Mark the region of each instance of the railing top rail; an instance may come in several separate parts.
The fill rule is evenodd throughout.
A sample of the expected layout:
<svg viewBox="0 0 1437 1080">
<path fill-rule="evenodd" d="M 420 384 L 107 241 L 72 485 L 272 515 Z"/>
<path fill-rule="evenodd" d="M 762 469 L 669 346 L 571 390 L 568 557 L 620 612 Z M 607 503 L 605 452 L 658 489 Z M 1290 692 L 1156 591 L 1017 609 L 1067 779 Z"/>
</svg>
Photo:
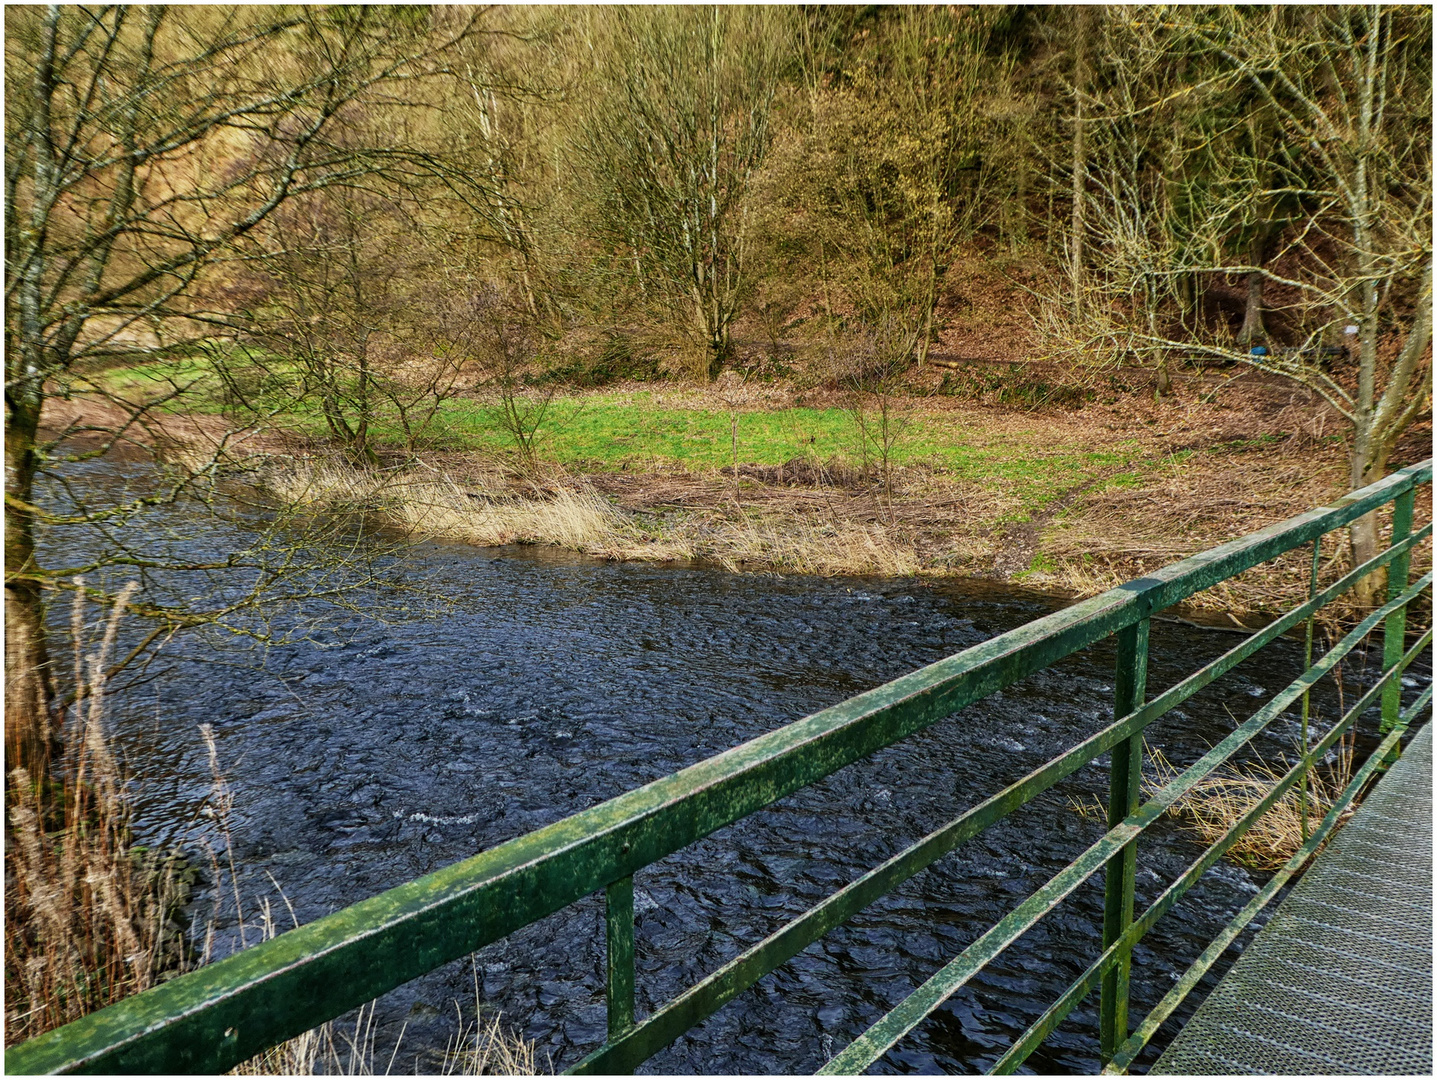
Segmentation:
<svg viewBox="0 0 1437 1080">
<path fill-rule="evenodd" d="M 1433 478 L 1430 458 L 1345 497 L 1121 585 L 548 826 L 388 891 L 8 1050 L 5 1064 L 11 1072 L 92 1071 L 217 1072 L 528 924 L 1095 642 L 1241 572 L 1343 526 Z"/>
</svg>

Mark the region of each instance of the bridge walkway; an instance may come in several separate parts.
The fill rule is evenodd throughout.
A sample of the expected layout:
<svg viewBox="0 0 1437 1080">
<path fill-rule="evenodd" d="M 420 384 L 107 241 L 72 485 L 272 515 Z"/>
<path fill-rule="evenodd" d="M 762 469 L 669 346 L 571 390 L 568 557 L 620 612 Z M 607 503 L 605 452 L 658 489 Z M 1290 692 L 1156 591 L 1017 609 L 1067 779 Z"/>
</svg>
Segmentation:
<svg viewBox="0 0 1437 1080">
<path fill-rule="evenodd" d="M 1431 1075 L 1433 1071 L 1433 867 L 1432 724 L 1418 731 L 1399 762 L 1386 773 L 1156 1063 L 1152 1074 L 1298 1075 L 1302 1074 Z"/>
</svg>

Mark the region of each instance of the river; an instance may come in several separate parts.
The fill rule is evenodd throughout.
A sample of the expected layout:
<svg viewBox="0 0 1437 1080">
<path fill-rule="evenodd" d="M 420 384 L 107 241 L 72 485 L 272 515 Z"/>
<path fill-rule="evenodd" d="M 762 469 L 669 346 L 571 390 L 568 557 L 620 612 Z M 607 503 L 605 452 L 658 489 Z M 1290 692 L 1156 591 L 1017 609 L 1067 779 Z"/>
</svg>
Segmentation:
<svg viewBox="0 0 1437 1080">
<path fill-rule="evenodd" d="M 1059 608 L 1060 602 L 1016 589 L 905 580 L 782 578 L 701 567 L 603 563 L 532 547 L 494 551 L 424 542 L 388 562 L 388 573 L 447 600 L 437 610 L 382 589 L 383 623 L 323 601 L 305 609 L 328 620 L 314 638 L 264 647 L 233 637 L 180 638 L 114 705 L 118 741 L 132 774 L 138 836 L 146 843 L 216 844 L 210 767 L 199 725 L 211 725 L 233 804 L 229 819 L 240 899 L 251 919 L 265 897 L 282 925 L 312 919 L 559 819 Z M 1089 649 L 636 874 L 637 1005 L 640 1017 L 857 875 L 1111 721 L 1113 643 Z M 810 1073 L 1099 836 L 1103 826 L 1070 806 L 1106 792 L 1105 758 L 971 841 L 815 945 L 648 1062 L 643 1072 Z M 562 1070 L 602 1041 L 604 1029 L 602 898 L 595 896 L 389 994 L 380 1004 L 381 1046 L 405 1028 L 396 1069 L 430 1071 L 455 1026 L 453 1001 L 480 998 L 536 1044 L 542 1061 Z M 1074 895 L 880 1062 L 879 1072 L 982 1072 L 1096 955 L 1101 915 L 1100 877 Z M 1221 862 L 1134 951 L 1134 1015 L 1141 1016 L 1261 883 L 1264 875 Z M 1182 765 L 1199 755 L 1301 670 L 1301 643 L 1282 640 L 1149 729 L 1148 742 Z M 1166 620 L 1153 628 L 1149 693 L 1165 688 L 1238 641 L 1234 634 Z M 247 542 L 245 528 L 175 507 L 157 509 L 130 528 L 165 535 L 178 554 L 211 555 Z M 1163 819 L 1140 845 L 1137 905 L 1149 903 L 1202 850 L 1174 819 Z M 1096 1071 L 1095 999 L 1079 1009 L 1027 1063 L 1039 1073 Z M 1257 749 L 1270 760 L 1291 752 L 1298 723 L 1292 714 L 1275 722 Z M 116 484 L 139 466 L 89 466 L 86 483 Z M 227 903 L 215 929 L 220 952 L 234 946 L 234 904 Z M 1337 701 L 1324 689 L 1314 705 L 1330 721 Z M 210 917 L 212 890 L 199 891 L 196 921 Z M 1347 694 L 1365 677 L 1348 664 Z"/>
</svg>

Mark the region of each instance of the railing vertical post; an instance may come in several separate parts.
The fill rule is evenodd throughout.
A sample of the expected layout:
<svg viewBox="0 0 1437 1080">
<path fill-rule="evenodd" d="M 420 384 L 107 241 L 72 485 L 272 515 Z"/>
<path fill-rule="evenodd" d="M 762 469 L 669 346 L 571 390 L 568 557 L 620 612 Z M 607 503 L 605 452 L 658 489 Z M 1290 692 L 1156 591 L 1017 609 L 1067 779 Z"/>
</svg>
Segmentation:
<svg viewBox="0 0 1437 1080">
<path fill-rule="evenodd" d="M 1308 795 L 1312 770 L 1310 766 L 1304 771 L 1300 792 L 1300 808 L 1301 836 L 1304 843 L 1308 840 L 1309 804 Z M 1309 752 L 1310 690 L 1305 689 L 1302 697 L 1300 745 L 1304 758 Z M 1308 597 L 1309 601 L 1316 597 L 1319 575 L 1322 536 L 1313 540 Z M 1306 641 L 1304 671 L 1311 669 L 1315 621 L 1315 612 L 1306 619 L 1305 636 Z"/>
<path fill-rule="evenodd" d="M 1118 632 L 1114 706 L 1115 719 L 1126 716 L 1144 703 L 1145 695 L 1150 621 L 1146 619 Z M 1132 841 L 1110 859 L 1105 870 L 1105 897 L 1102 947 L 1106 951 L 1132 924 L 1137 841 Z M 1126 951 L 1104 975 L 1101 986 L 1100 1021 L 1100 1054 L 1105 1065 L 1128 1036 L 1128 1007 L 1131 955 Z M 1142 766 L 1142 736 L 1138 733 L 1112 750 L 1108 821 L 1109 829 L 1119 824 L 1139 806 Z"/>
<path fill-rule="evenodd" d="M 1383 671 L 1390 669 L 1402 657 L 1406 618 L 1406 607 L 1395 611 L 1387 617 L 1384 629 Z M 1413 516 L 1415 489 L 1410 488 L 1393 501 L 1391 544 L 1396 544 L 1410 536 Z M 1401 702 L 1401 679 L 1394 678 L 1388 682 L 1382 694 L 1381 719 L 1381 732 L 1387 733 L 1397 724 Z M 1388 600 L 1396 599 L 1406 588 L 1409 580 L 1410 550 L 1393 559 L 1388 568 Z"/>
<path fill-rule="evenodd" d="M 610 884 L 606 890 L 607 988 L 608 1034 L 611 1041 L 632 1027 L 634 1022 L 634 924 L 633 877 L 628 876 Z"/>
</svg>

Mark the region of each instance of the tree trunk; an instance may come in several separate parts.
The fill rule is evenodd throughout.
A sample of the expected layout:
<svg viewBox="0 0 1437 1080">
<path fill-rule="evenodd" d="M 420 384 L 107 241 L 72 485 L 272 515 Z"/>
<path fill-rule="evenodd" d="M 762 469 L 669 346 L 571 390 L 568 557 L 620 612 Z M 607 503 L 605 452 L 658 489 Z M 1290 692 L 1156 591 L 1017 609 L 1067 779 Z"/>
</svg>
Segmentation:
<svg viewBox="0 0 1437 1080">
<path fill-rule="evenodd" d="M 1076 98 L 1072 157 L 1072 199 L 1070 237 L 1071 281 L 1074 311 L 1081 311 L 1085 281 L 1083 271 L 1085 222 L 1086 156 L 1084 107 L 1088 81 L 1088 39 L 1092 8 L 1084 7 L 1078 12 L 1075 51 L 1074 89 Z"/>
<path fill-rule="evenodd" d="M 733 351 L 729 331 L 729 323 L 725 322 L 714 328 L 709 342 L 710 350 L 710 358 L 708 372 L 710 381 L 716 380 L 722 371 L 724 364 L 728 362 Z"/>
<path fill-rule="evenodd" d="M 1374 438 L 1369 419 L 1364 418 L 1358 423 L 1350 459 L 1350 486 L 1353 491 L 1364 487 L 1385 475 L 1388 451 Z M 1379 550 L 1379 533 L 1377 515 L 1376 510 L 1352 522 L 1349 526 L 1352 567 L 1357 566 L 1376 556 Z M 1368 609 L 1375 607 L 1385 599 L 1386 569 L 1382 568 L 1367 575 L 1354 586 L 1352 596 L 1361 607 Z"/>
<path fill-rule="evenodd" d="M 35 446 L 42 400 L 38 393 L 28 393 L 30 380 L 20 378 L 8 390 L 6 404 L 5 621 L 5 728 L 6 786 L 12 769 L 25 768 L 34 784 L 45 785 L 51 759 L 59 755 L 58 734 L 50 721 L 55 685 L 47 651 L 42 588 L 35 561 L 34 541 L 33 486 L 38 463 Z"/>
<path fill-rule="evenodd" d="M 1246 348 L 1266 334 L 1263 319 L 1263 305 L 1265 274 L 1259 269 L 1255 269 L 1247 275 L 1246 303 L 1243 323 L 1238 335 L 1238 344 Z M 1265 263 L 1267 251 L 1266 236 L 1260 233 L 1252 242 L 1249 255 L 1253 267 L 1261 267 Z"/>
<path fill-rule="evenodd" d="M 1254 341 L 1265 334 L 1262 312 L 1265 275 L 1259 271 L 1252 271 L 1247 276 L 1246 306 L 1243 323 L 1238 336 L 1238 344 L 1248 348 Z"/>
<path fill-rule="evenodd" d="M 1160 399 L 1169 395 L 1173 392 L 1173 384 L 1166 353 L 1158 361 L 1154 375 L 1154 382 L 1155 398 Z"/>
<path fill-rule="evenodd" d="M 937 294 L 937 271 L 935 258 L 929 285 L 924 301 L 924 307 L 916 350 L 917 365 L 920 370 L 925 367 L 933 335 L 936 312 Z"/>
</svg>

